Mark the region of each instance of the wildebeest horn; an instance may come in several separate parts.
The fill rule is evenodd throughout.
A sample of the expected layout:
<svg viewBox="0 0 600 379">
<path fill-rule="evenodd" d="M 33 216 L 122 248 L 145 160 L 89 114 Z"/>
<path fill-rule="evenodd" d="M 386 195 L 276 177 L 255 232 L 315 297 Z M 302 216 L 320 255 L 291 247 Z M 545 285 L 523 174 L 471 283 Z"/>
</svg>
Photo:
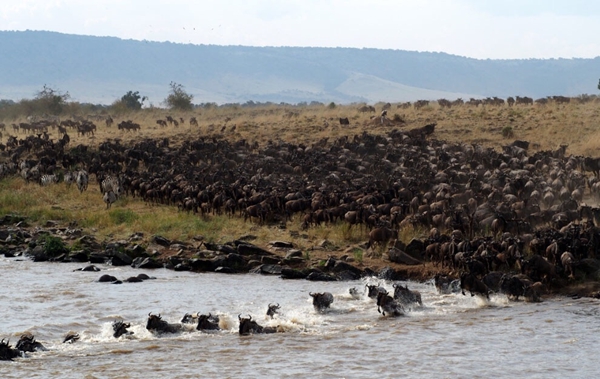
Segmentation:
<svg viewBox="0 0 600 379">
<path fill-rule="evenodd" d="M 148 317 L 151 317 L 151 312 L 149 312 Z"/>
<path fill-rule="evenodd" d="M 313 297 L 316 296 L 316 295 L 311 292 L 309 292 L 309 295 Z"/>
<path fill-rule="evenodd" d="M 238 314 L 238 320 L 241 321 L 241 314 Z"/>
<path fill-rule="evenodd" d="M 277 304 L 277 308 L 280 308 L 280 306 L 278 302 Z"/>
<path fill-rule="evenodd" d="M 211 312 L 209 312 L 208 318 L 212 318 Z"/>
</svg>

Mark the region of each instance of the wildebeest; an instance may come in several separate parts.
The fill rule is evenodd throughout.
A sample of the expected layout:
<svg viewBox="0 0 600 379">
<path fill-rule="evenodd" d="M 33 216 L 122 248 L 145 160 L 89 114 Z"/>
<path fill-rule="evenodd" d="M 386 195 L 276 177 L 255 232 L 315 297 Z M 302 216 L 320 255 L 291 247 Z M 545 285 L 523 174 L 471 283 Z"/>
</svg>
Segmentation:
<svg viewBox="0 0 600 379">
<path fill-rule="evenodd" d="M 519 296 L 524 296 L 525 289 L 526 287 L 526 283 L 522 281 L 519 277 L 515 275 L 506 274 L 501 278 L 500 285 L 500 289 L 502 293 L 506 294 L 509 299 L 514 300 L 518 300 Z"/>
<path fill-rule="evenodd" d="M 278 310 L 280 309 L 280 305 L 278 304 L 269 304 L 268 307 L 268 309 L 266 313 L 267 316 L 270 316 L 271 320 L 273 318 L 275 314 L 278 314 Z"/>
<path fill-rule="evenodd" d="M 349 293 L 353 299 L 359 299 L 361 296 L 357 288 L 355 287 L 353 287 L 349 289 Z"/>
<path fill-rule="evenodd" d="M 400 316 L 404 314 L 403 308 L 393 297 L 389 296 L 387 292 L 379 292 L 377 298 L 378 312 L 385 316 L 387 315 L 397 317 L 395 316 Z"/>
<path fill-rule="evenodd" d="M 379 293 L 384 292 L 388 293 L 387 292 L 383 287 L 376 285 L 366 285 L 365 288 L 366 286 L 368 297 L 371 298 L 375 299 L 377 298 Z"/>
<path fill-rule="evenodd" d="M 313 305 L 316 311 L 321 312 L 330 307 L 331 303 L 333 303 L 334 299 L 332 294 L 328 292 L 324 292 L 322 293 L 309 293 L 310 296 L 313 297 Z"/>
<path fill-rule="evenodd" d="M 460 279 L 454 279 L 454 280 L 447 276 L 438 273 L 434 277 L 434 283 L 437 290 L 439 294 L 445 294 L 456 293 L 460 292 Z"/>
<path fill-rule="evenodd" d="M 386 227 L 381 227 L 372 230 L 369 234 L 369 238 L 368 247 L 372 247 L 376 243 L 384 246 L 391 240 L 389 239 L 397 238 L 397 231 Z"/>
<path fill-rule="evenodd" d="M 147 322 L 146 329 L 153 332 L 162 333 L 176 333 L 182 330 L 182 324 L 177 324 L 169 323 L 163 320 L 160 315 L 154 315 L 149 313 Z"/>
<path fill-rule="evenodd" d="M 116 282 L 117 280 L 117 278 L 111 275 L 105 274 L 101 276 L 98 281 L 101 282 Z"/>
<path fill-rule="evenodd" d="M 248 318 L 241 318 L 241 315 L 238 315 L 239 323 L 239 335 L 247 335 L 256 333 L 259 334 L 265 334 L 274 333 L 278 330 L 274 327 L 265 327 L 261 326 L 255 321 L 253 321 L 251 316 L 248 316 Z"/>
<path fill-rule="evenodd" d="M 34 336 L 30 333 L 25 333 L 20 336 L 20 338 L 15 347 L 18 350 L 24 352 L 28 352 L 43 351 L 47 350 L 40 342 L 36 341 Z"/>
<path fill-rule="evenodd" d="M 417 304 L 422 307 L 422 299 L 421 294 L 417 291 L 413 291 L 409 290 L 407 286 L 403 286 L 399 284 L 393 284 L 394 289 L 394 299 L 398 301 L 403 307 L 407 307 L 413 304 Z"/>
<path fill-rule="evenodd" d="M 14 348 L 10 345 L 10 341 L 5 342 L 3 338 L 0 342 L 0 360 L 11 360 L 18 357 L 21 357 L 22 355 L 20 351 Z"/>
<path fill-rule="evenodd" d="M 78 333 L 72 332 L 68 332 L 63 339 L 63 343 L 68 343 L 70 344 L 75 342 L 79 340 L 80 339 L 80 335 Z"/>
<path fill-rule="evenodd" d="M 113 191 L 109 191 L 105 193 L 104 192 L 103 201 L 107 204 L 106 209 L 108 209 L 111 207 L 112 203 L 116 202 L 117 198 L 114 192 Z"/>
<path fill-rule="evenodd" d="M 219 324 L 219 318 L 218 316 L 214 316 L 210 313 L 207 315 L 203 314 L 199 314 L 198 317 L 198 322 L 196 328 L 198 330 L 218 330 L 220 329 Z"/>
<path fill-rule="evenodd" d="M 489 288 L 480 280 L 474 275 L 470 273 L 463 273 L 460 278 L 460 287 L 464 296 L 465 294 L 465 289 L 471 293 L 471 296 L 474 296 L 475 294 L 482 295 L 489 299 Z"/>
<path fill-rule="evenodd" d="M 126 330 L 131 326 L 129 323 L 125 323 L 121 321 L 114 321 L 112 325 L 113 331 L 114 331 L 113 336 L 114 338 L 118 338 L 123 335 L 130 335 L 135 334 L 131 331 Z"/>
</svg>

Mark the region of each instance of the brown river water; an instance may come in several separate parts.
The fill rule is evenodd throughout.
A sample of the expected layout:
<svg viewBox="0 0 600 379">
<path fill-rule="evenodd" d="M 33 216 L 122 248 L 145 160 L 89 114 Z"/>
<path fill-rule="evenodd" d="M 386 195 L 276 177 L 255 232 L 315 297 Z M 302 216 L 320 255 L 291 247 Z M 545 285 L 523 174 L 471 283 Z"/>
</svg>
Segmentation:
<svg viewBox="0 0 600 379">
<path fill-rule="evenodd" d="M 351 282 L 319 282 L 283 280 L 275 276 L 203 274 L 165 270 L 142 271 L 129 268 L 98 265 L 103 272 L 72 271 L 83 264 L 39 263 L 12 258 L 0 258 L 0 275 L 4 284 L 0 289 L 1 322 L 0 338 L 10 338 L 13 347 L 22 332 L 30 331 L 48 349 L 10 362 L 0 362 L 0 378 L 350 378 L 594 378 L 600 376 L 600 366 L 597 350 L 600 346 L 600 301 L 592 299 L 548 298 L 542 303 L 509 302 L 504 295 L 493 295 L 490 300 L 458 294 L 439 295 L 432 283 L 407 283 L 410 289 L 421 291 L 424 307 L 410 310 L 405 316 L 394 318 L 381 317 L 374 300 L 364 296 L 353 298 L 348 291 L 354 286 L 362 293 L 366 284 L 379 283 L 393 293 L 392 283 L 374 279 Z M 179 334 L 156 336 L 144 329 L 148 312 L 158 313 L 169 322 L 179 322 L 185 313 L 197 312 L 219 314 L 223 331 L 207 333 L 196 331 L 192 325 Z M 238 336 L 238 314 L 250 315 L 262 325 L 279 326 L 284 332 L 275 334 Z M 123 279 L 141 272 L 157 278 L 140 283 L 109 284 L 96 282 L 104 272 Z M 313 310 L 311 292 L 332 292 L 334 300 L 330 310 L 322 314 Z M 118 319 L 131 323 L 132 336 L 115 339 L 112 335 L 112 322 Z M 271 320 L 265 315 L 269 303 L 280 303 L 282 313 Z M 61 344 L 67 331 L 79 332 L 81 339 L 73 344 Z"/>
</svg>

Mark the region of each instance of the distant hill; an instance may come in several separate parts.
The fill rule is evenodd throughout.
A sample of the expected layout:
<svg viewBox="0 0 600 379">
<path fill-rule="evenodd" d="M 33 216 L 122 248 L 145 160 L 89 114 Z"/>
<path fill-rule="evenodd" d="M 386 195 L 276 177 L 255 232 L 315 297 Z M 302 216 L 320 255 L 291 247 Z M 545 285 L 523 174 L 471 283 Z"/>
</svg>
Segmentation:
<svg viewBox="0 0 600 379">
<path fill-rule="evenodd" d="M 74 101 L 109 104 L 131 89 L 149 97 L 149 102 L 158 107 L 166 97 L 171 80 L 184 85 L 186 91 L 194 95 L 194 102 L 243 103 L 250 100 L 295 103 L 304 101 L 341 102 L 395 102 L 421 99 L 524 96 L 536 98 L 552 95 L 572 96 L 596 93 L 600 70 L 600 58 L 581 59 L 480 60 L 440 53 L 374 49 L 289 47 L 258 47 L 197 45 L 128 40 L 111 37 L 82 36 L 40 31 L 0 31 L 0 99 L 32 98 L 45 84 L 69 93 Z"/>
</svg>

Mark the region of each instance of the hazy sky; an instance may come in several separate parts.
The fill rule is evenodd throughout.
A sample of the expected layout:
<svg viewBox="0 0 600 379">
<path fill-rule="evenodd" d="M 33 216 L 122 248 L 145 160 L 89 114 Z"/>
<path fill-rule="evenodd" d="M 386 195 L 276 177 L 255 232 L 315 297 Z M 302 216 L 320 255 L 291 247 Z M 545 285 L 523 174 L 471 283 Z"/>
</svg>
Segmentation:
<svg viewBox="0 0 600 379">
<path fill-rule="evenodd" d="M 444 52 L 457 55 L 483 59 L 538 58 L 589 58 L 600 56 L 600 1 L 590 0 L 286 0 L 209 0 L 184 1 L 151 0 L 135 1 L 99 0 L 0 0 L 0 30 L 45 30 L 73 34 L 108 36 L 130 39 L 199 44 L 262 46 L 366 47 L 373 48 Z"/>
</svg>

